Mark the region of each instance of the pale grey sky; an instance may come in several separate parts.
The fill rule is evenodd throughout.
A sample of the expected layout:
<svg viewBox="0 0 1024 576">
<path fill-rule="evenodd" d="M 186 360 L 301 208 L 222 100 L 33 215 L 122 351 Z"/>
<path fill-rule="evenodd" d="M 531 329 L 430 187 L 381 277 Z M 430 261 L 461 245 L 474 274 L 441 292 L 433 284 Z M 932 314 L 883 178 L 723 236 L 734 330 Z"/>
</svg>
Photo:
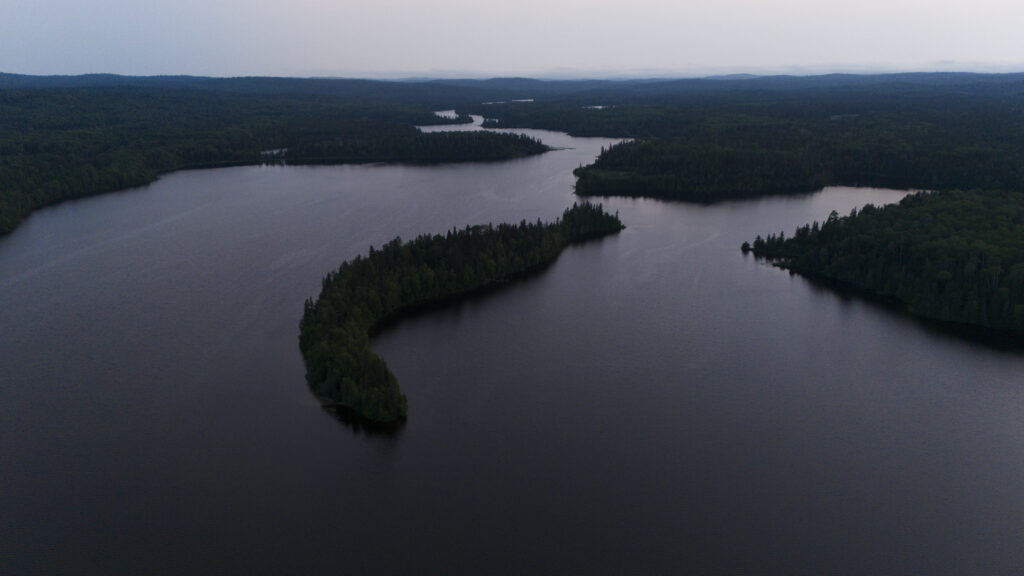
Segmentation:
<svg viewBox="0 0 1024 576">
<path fill-rule="evenodd" d="M 408 76 L 547 76 L 698 75 L 737 72 L 787 72 L 943 70 L 1024 71 L 1024 1 L 1020 0 L 615 0 L 81 0 L 0 0 L 0 71 L 31 74 L 75 74 L 101 72 L 140 75 L 156 74 L 395 77 Z"/>
</svg>

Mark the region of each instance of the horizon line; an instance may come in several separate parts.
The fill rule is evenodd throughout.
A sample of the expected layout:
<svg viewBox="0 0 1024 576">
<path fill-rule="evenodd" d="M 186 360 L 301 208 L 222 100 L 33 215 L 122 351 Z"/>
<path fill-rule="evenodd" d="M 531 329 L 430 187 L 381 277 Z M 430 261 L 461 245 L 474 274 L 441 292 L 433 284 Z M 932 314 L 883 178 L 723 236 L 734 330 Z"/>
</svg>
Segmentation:
<svg viewBox="0 0 1024 576">
<path fill-rule="evenodd" d="M 36 77 L 66 77 L 105 76 L 145 78 L 168 77 L 223 79 L 257 78 L 394 81 L 402 82 L 448 80 L 486 80 L 516 78 L 546 81 L 576 81 L 595 80 L 618 81 L 643 80 L 673 80 L 784 76 L 807 77 L 835 75 L 870 76 L 913 74 L 964 74 L 995 75 L 1024 73 L 1024 63 L 1013 64 L 965 63 L 944 62 L 924 66 L 899 68 L 882 65 L 837 65 L 734 68 L 730 67 L 683 70 L 644 68 L 612 70 L 591 70 L 566 68 L 537 71 L 510 70 L 491 74 L 476 70 L 380 71 L 323 72 L 266 73 L 223 75 L 211 75 L 182 72 L 178 73 L 132 73 L 101 71 L 70 73 L 42 73 L 8 72 L 0 69 L 0 74 Z"/>
</svg>

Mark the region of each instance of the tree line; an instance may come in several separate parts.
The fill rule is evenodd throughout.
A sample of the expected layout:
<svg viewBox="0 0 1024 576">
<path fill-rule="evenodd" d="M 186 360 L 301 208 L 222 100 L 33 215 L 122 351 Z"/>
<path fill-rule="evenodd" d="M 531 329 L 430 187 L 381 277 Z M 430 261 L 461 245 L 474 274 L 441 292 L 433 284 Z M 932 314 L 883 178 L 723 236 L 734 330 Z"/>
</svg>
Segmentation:
<svg viewBox="0 0 1024 576">
<path fill-rule="evenodd" d="M 676 200 L 708 202 L 737 198 L 812 191 L 828 185 L 873 186 L 912 189 L 1021 189 L 1024 183 L 1024 75 L 912 74 L 858 77 L 767 78 L 724 81 L 688 81 L 623 85 L 529 103 L 508 103 L 477 108 L 493 126 L 565 130 L 575 135 L 627 138 L 631 140 L 604 150 L 594 163 L 576 170 L 578 195 L 642 196 Z"/>
<path fill-rule="evenodd" d="M 860 77 L 767 78 L 725 82 L 693 81 L 602 91 L 599 96 L 570 96 L 529 104 L 504 104 L 487 111 L 493 125 L 564 129 L 580 135 L 632 138 L 603 151 L 593 164 L 576 169 L 578 195 L 638 196 L 700 202 L 814 191 L 828 185 L 872 186 L 935 191 L 930 194 L 909 197 L 896 207 L 866 209 L 799 228 L 791 238 L 781 234 L 758 239 L 744 247 L 800 273 L 833 279 L 904 303 L 911 313 L 934 319 L 1016 331 L 1024 330 L 1024 235 L 1021 231 L 1024 173 L 1024 75 L 910 74 Z M 584 103 L 608 105 L 598 110 Z"/>
<path fill-rule="evenodd" d="M 1024 109 L 1018 99 L 969 97 L 947 94 L 925 99 L 911 95 L 884 98 L 864 96 L 864 103 L 845 95 L 842 99 L 821 94 L 803 110 L 780 104 L 753 106 L 747 112 L 727 109 L 712 111 L 672 134 L 629 141 L 606 150 L 592 165 L 578 169 L 577 192 L 582 195 L 625 195 L 705 202 L 745 197 L 812 191 L 830 185 L 867 186 L 915 189 L 1021 188 L 1024 182 Z"/>
<path fill-rule="evenodd" d="M 300 345 L 307 367 L 307 381 L 316 395 L 347 407 L 374 423 L 403 421 L 407 413 L 407 400 L 386 362 L 370 350 L 370 336 L 378 327 L 413 309 L 491 287 L 536 272 L 552 262 L 568 244 L 616 233 L 624 227 L 617 215 L 606 213 L 601 205 L 582 203 L 569 208 L 553 223 L 529 223 L 470 226 L 441 235 L 422 235 L 407 243 L 397 238 L 378 249 L 371 247 L 368 254 L 346 262 L 323 279 L 320 297 L 306 301 L 300 325 Z"/>
<path fill-rule="evenodd" d="M 936 320 L 984 326 L 997 329 L 1024 332 L 1024 193 L 1017 191 L 974 191 L 919 193 L 905 197 L 899 204 L 880 207 L 869 205 L 841 217 L 834 212 L 820 226 L 818 222 L 798 228 L 790 238 L 780 232 L 741 247 L 798 273 L 831 279 L 902 302 L 911 313 Z"/>
<path fill-rule="evenodd" d="M 434 116 L 428 103 L 351 98 L 271 90 L 279 84 L 268 80 L 265 90 L 236 91 L 130 85 L 0 89 L 0 235 L 7 234 L 35 209 L 61 201 L 151 183 L 159 174 L 183 168 L 259 163 L 270 160 L 297 163 L 388 162 L 428 163 L 497 160 L 541 153 L 548 147 L 526 136 L 482 132 L 422 133 L 414 125 L 460 122 Z"/>
</svg>

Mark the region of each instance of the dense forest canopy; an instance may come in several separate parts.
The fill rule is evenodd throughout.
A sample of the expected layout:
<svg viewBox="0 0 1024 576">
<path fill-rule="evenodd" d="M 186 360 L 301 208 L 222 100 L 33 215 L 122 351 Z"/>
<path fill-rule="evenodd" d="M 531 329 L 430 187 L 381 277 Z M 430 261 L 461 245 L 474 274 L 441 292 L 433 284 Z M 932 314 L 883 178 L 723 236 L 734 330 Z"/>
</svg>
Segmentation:
<svg viewBox="0 0 1024 576">
<path fill-rule="evenodd" d="M 759 78 L 638 84 L 630 90 L 601 87 L 584 94 L 564 95 L 535 102 L 494 104 L 486 112 L 491 126 L 527 126 L 566 130 L 574 134 L 625 137 L 631 140 L 604 150 L 594 164 L 577 169 L 577 194 L 639 196 L 705 202 L 762 195 L 813 191 L 829 185 L 875 186 L 936 191 L 930 194 L 910 197 L 896 207 L 874 208 L 800 228 L 793 237 L 775 236 L 755 241 L 752 250 L 793 270 L 838 281 L 903 302 L 911 313 L 935 319 L 1015 331 L 1024 330 L 1024 230 L 1024 75 L 904 74 L 862 77 L 838 75 L 804 78 Z"/>
<path fill-rule="evenodd" d="M 379 249 L 370 248 L 369 254 L 344 263 L 323 279 L 322 290 L 316 301 L 307 301 L 300 325 L 300 346 L 307 365 L 307 381 L 318 396 L 348 407 L 372 422 L 386 423 L 404 420 L 407 410 L 407 400 L 385 362 L 370 349 L 370 335 L 376 327 L 411 309 L 449 299 L 511 280 L 539 270 L 552 262 L 568 244 L 619 232 L 623 227 L 617 216 L 605 213 L 601 206 L 583 203 L 566 210 L 560 219 L 551 224 L 529 223 L 473 226 L 439 235 L 423 235 L 405 244 L 397 238 Z"/>
<path fill-rule="evenodd" d="M 642 196 L 705 202 L 760 195 L 812 191 L 827 185 L 863 185 L 947 191 L 901 205 L 898 214 L 907 219 L 938 218 L 931 208 L 961 210 L 944 216 L 948 240 L 962 246 L 1000 246 L 996 258 L 988 251 L 942 253 L 931 244 L 892 244 L 905 251 L 927 245 L 928 267 L 900 269 L 901 278 L 894 282 L 882 253 L 858 254 L 869 247 L 851 241 L 831 247 L 828 254 L 852 268 L 840 275 L 787 252 L 771 253 L 795 269 L 836 278 L 904 300 L 913 311 L 942 319 L 1018 329 L 1015 256 L 977 223 L 997 214 L 1016 214 L 1024 184 L 1024 74 L 965 74 L 961 73 L 670 80 L 589 81 L 541 81 L 518 78 L 392 82 L 329 79 L 153 77 L 139 78 L 108 75 L 33 77 L 0 73 L 0 235 L 9 232 L 34 209 L 63 200 L 151 182 L 160 173 L 181 168 L 276 161 L 323 163 L 390 161 L 428 163 L 511 158 L 547 150 L 540 142 L 520 136 L 482 132 L 422 134 L 414 125 L 466 121 L 471 113 L 485 116 L 485 126 L 543 128 L 583 135 L 630 139 L 603 151 L 594 163 L 577 169 L 577 194 Z M 867 209 L 869 217 L 849 218 L 849 230 L 868 225 L 887 210 Z M 451 120 L 439 119 L 431 111 L 455 108 L 461 116 Z M 802 229 L 819 243 L 822 227 Z M 769 256 L 766 240 L 756 250 Z M 985 199 L 966 202 L 964 193 Z M 1005 192 L 950 192 L 961 189 Z"/>
<path fill-rule="evenodd" d="M 939 320 L 1024 332 L 1024 193 L 1017 191 L 949 191 L 938 193 L 920 193 L 905 197 L 899 204 L 879 208 L 869 205 L 842 218 L 833 212 L 827 220 L 798 228 L 789 238 L 784 233 L 756 239 L 742 247 L 799 273 L 835 280 L 900 301 L 914 314 Z"/>
<path fill-rule="evenodd" d="M 949 105 L 959 108 L 958 101 L 974 108 L 990 106 L 993 102 L 1020 108 L 1020 97 L 1024 92 L 1024 74 L 989 74 L 938 73 L 930 74 L 848 75 L 754 77 L 731 80 L 701 79 L 661 81 L 628 81 L 578 85 L 579 90 L 559 89 L 527 102 L 508 100 L 462 109 L 488 117 L 495 126 L 540 128 L 567 132 L 575 136 L 593 136 L 635 138 L 671 137 L 681 135 L 682 129 L 698 124 L 707 116 L 732 115 L 741 118 L 751 115 L 793 120 L 899 110 L 910 112 L 925 110 L 937 111 Z"/>
<path fill-rule="evenodd" d="M 839 75 L 804 77 L 743 77 L 732 79 L 544 81 L 516 78 L 390 82 L 342 79 L 157 77 L 0 75 L 0 235 L 10 231 L 35 208 L 64 200 L 150 182 L 160 173 L 181 168 L 279 160 L 260 152 L 280 150 L 288 162 L 345 162 L 396 161 L 424 163 L 503 159 L 544 151 L 540 144 L 506 134 L 421 135 L 413 125 L 445 122 L 430 111 L 455 108 L 462 114 L 483 114 L 490 126 L 559 129 L 576 135 L 634 138 L 603 153 L 592 166 L 579 168 L 577 190 L 582 195 L 636 195 L 700 201 L 774 193 L 807 191 L 831 184 L 869 185 L 924 189 L 1017 188 L 1024 184 L 1024 75 L 945 74 Z"/>
<path fill-rule="evenodd" d="M 183 168 L 280 161 L 295 163 L 398 162 L 423 163 L 500 160 L 544 152 L 548 148 L 536 140 L 517 135 L 482 132 L 421 133 L 414 125 L 469 121 L 467 116 L 446 121 L 431 112 L 442 107 L 441 96 L 468 89 L 429 85 L 411 85 L 353 81 L 342 82 L 278 79 L 225 80 L 181 78 L 136 79 L 104 76 L 40 78 L 0 75 L 0 235 L 8 233 L 34 209 L 60 201 L 152 182 L 161 173 Z"/>
<path fill-rule="evenodd" d="M 1024 75 L 934 74 L 855 77 L 769 78 L 637 85 L 632 91 L 606 89 L 530 103 L 507 103 L 480 108 L 489 119 L 487 126 L 525 126 L 565 130 L 575 135 L 621 137 L 633 139 L 603 152 L 594 164 L 576 170 L 578 194 L 636 196 L 705 202 L 762 195 L 812 191 L 828 185 L 877 186 L 911 189 L 1021 188 L 1024 184 Z"/>
</svg>

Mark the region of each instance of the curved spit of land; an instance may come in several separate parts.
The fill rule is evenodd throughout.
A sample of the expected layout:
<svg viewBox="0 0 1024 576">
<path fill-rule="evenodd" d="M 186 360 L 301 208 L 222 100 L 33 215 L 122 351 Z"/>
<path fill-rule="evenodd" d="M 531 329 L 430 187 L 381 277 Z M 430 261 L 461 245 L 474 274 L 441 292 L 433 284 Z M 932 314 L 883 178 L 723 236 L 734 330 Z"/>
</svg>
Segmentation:
<svg viewBox="0 0 1024 576">
<path fill-rule="evenodd" d="M 378 250 L 371 247 L 368 255 L 349 260 L 324 278 L 318 300 L 307 300 L 300 326 L 300 345 L 307 367 L 307 379 L 313 392 L 326 401 L 349 408 L 362 417 L 375 423 L 394 423 L 406 418 L 407 400 L 385 362 L 370 349 L 370 335 L 378 326 L 414 309 L 462 296 L 540 271 L 555 260 L 567 245 L 619 232 L 624 227 L 617 215 L 607 214 L 601 205 L 585 203 L 568 208 L 555 223 L 529 223 L 471 226 L 442 235 L 424 235 L 404 244 L 398 237 Z"/>
</svg>

